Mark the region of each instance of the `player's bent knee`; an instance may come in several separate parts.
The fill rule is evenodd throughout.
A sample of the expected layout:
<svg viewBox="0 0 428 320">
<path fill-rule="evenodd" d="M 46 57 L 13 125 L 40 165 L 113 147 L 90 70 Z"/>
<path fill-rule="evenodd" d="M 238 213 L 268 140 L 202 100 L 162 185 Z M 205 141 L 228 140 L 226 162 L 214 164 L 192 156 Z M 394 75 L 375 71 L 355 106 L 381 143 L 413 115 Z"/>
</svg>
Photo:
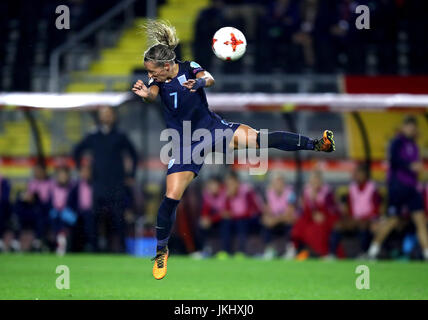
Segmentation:
<svg viewBox="0 0 428 320">
<path fill-rule="evenodd" d="M 183 193 L 183 191 L 179 190 L 171 189 L 173 190 L 167 190 L 166 194 L 166 198 L 167 197 L 174 200 L 181 200 Z"/>
</svg>

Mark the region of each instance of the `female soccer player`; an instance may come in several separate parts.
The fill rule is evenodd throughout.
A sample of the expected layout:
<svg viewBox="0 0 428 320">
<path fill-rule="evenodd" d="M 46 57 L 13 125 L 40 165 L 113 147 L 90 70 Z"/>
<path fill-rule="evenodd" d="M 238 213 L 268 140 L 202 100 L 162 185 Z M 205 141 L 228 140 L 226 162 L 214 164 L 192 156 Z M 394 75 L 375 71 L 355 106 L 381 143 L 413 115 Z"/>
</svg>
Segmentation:
<svg viewBox="0 0 428 320">
<path fill-rule="evenodd" d="M 233 133 L 227 138 L 222 137 L 221 143 L 226 142 L 229 148 L 240 149 L 252 146 L 259 148 L 261 139 L 258 131 L 244 124 L 226 122 L 218 115 L 209 110 L 204 88 L 212 86 L 215 81 L 211 74 L 195 62 L 183 61 L 178 61 L 174 50 L 179 42 L 174 28 L 166 23 L 158 21 L 150 21 L 144 26 L 150 39 L 156 43 L 144 53 L 144 66 L 148 72 L 149 80 L 147 87 L 140 79 L 134 84 L 132 91 L 146 101 L 154 101 L 159 94 L 164 105 L 163 109 L 167 128 L 176 130 L 183 137 L 184 121 L 190 121 L 192 133 L 200 127 L 211 131 L 213 138 L 213 146 L 220 142 L 215 140 L 214 130 L 221 129 Z M 157 252 L 154 258 L 153 276 L 157 279 L 162 279 L 166 274 L 167 268 L 168 250 L 167 246 L 171 230 L 175 221 L 176 208 L 185 190 L 201 169 L 202 165 L 192 160 L 188 163 L 182 163 L 173 159 L 169 162 L 166 180 L 166 194 L 158 210 L 156 230 L 157 246 Z M 267 147 L 280 149 L 285 151 L 308 150 L 331 152 L 335 150 L 332 131 L 325 130 L 321 139 L 311 139 L 302 135 L 283 131 L 269 132 L 267 136 Z M 192 150 L 199 143 L 192 143 L 191 148 Z"/>
</svg>

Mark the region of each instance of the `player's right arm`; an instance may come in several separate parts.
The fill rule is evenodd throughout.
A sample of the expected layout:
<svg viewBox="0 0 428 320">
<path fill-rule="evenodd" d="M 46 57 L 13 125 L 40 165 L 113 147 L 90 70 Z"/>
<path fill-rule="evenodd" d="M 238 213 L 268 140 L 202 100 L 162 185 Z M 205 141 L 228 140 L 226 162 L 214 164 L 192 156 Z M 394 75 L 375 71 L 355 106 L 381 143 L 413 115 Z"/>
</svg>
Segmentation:
<svg viewBox="0 0 428 320">
<path fill-rule="evenodd" d="M 138 80 L 134 85 L 132 89 L 133 92 L 139 96 L 143 98 L 143 100 L 147 102 L 151 102 L 155 100 L 159 92 L 159 87 L 156 85 L 151 85 L 148 89 L 145 85 L 142 80 Z"/>
</svg>

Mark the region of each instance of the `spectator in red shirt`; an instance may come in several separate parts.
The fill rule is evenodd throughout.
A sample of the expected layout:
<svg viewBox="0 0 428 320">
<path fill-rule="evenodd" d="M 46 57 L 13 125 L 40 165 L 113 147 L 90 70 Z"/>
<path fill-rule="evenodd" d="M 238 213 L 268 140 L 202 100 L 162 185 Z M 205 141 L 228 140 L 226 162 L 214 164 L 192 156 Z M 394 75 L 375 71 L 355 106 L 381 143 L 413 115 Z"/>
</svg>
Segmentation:
<svg viewBox="0 0 428 320">
<path fill-rule="evenodd" d="M 202 207 L 200 221 L 200 236 L 199 236 L 202 248 L 203 254 L 209 255 L 212 253 L 212 249 L 207 243 L 208 238 L 219 234 L 220 224 L 226 203 L 226 192 L 221 180 L 219 177 L 212 177 L 206 181 L 203 191 L 202 198 Z"/>
<path fill-rule="evenodd" d="M 321 171 L 313 171 L 309 180 L 303 191 L 302 200 L 303 211 L 302 215 L 297 221 L 293 227 L 291 236 L 295 249 L 309 249 L 307 250 L 302 250 L 302 254 L 299 254 L 299 258 L 306 258 L 311 254 L 318 256 L 326 256 L 329 251 L 329 239 L 334 226 L 338 218 L 338 212 L 331 187 L 324 183 Z"/>
<path fill-rule="evenodd" d="M 227 176 L 225 181 L 226 189 L 226 198 L 225 209 L 222 214 L 221 227 L 221 235 L 223 251 L 230 253 L 232 252 L 232 234 L 236 234 L 238 237 L 238 252 L 243 255 L 246 251 L 246 246 L 249 224 L 262 210 L 262 201 L 248 184 L 240 182 L 239 178 L 235 172 L 230 172 Z"/>
</svg>

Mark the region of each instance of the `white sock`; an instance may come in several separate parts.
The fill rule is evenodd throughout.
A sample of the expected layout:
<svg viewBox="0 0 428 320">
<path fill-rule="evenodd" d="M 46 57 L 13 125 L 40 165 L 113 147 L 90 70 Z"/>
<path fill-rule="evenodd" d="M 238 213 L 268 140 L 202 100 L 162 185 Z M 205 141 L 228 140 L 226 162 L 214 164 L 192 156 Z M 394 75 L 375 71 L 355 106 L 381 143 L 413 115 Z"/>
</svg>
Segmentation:
<svg viewBox="0 0 428 320">
<path fill-rule="evenodd" d="M 425 250 L 424 248 L 423 255 L 425 260 L 428 261 L 428 248 L 426 248 Z"/>
<path fill-rule="evenodd" d="M 380 250 L 380 245 L 376 243 L 372 243 L 368 251 L 368 254 L 370 258 L 374 258 L 379 254 Z"/>
</svg>

